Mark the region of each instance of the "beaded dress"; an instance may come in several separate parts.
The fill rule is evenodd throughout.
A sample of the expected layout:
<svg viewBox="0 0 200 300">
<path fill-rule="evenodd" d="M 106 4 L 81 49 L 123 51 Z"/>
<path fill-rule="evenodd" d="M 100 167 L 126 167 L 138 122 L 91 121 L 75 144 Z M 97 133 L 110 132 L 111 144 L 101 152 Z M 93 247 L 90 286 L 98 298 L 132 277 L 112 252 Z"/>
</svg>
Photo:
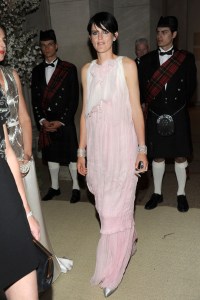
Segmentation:
<svg viewBox="0 0 200 300">
<path fill-rule="evenodd" d="M 45 223 L 40 202 L 41 201 L 39 189 L 37 179 L 34 160 L 32 157 L 30 168 L 30 170 L 23 180 L 27 199 L 33 213 L 40 225 L 40 230 L 41 236 L 40 241 L 54 256 L 54 276 L 53 280 L 57 279 L 57 278 L 61 272 L 66 272 L 72 268 L 73 262 L 67 259 L 59 259 L 55 256 L 50 242 Z M 15 153 L 18 159 L 19 160 L 23 159 L 23 140 L 22 131 L 21 127 L 19 123 L 18 111 L 19 105 L 19 98 L 16 83 L 14 78 L 12 69 L 10 67 L 6 67 L 0 66 L 0 69 L 3 75 L 5 84 L 6 96 L 7 102 L 9 107 L 10 113 L 7 123 L 9 138 L 10 142 Z"/>
<path fill-rule="evenodd" d="M 32 237 L 23 204 L 14 179 L 5 157 L 5 144 L 3 127 L 9 115 L 9 109 L 7 105 L 6 98 L 4 91 L 0 88 L 0 188 L 1 192 L 0 203 L 0 239 L 1 243 L 0 250 L 0 291 L 5 289 L 23 277 L 33 271 L 37 267 L 38 263 L 37 255 L 35 251 L 35 247 L 33 244 Z"/>
<path fill-rule="evenodd" d="M 117 59 L 109 60 L 99 66 L 95 60 L 90 64 L 87 75 L 86 123 L 87 133 L 87 183 L 90 190 L 95 195 L 95 205 L 99 215 L 101 224 L 100 234 L 101 234 L 97 250 L 96 267 L 95 272 L 91 280 L 91 284 L 99 284 L 103 288 L 107 287 L 113 289 L 119 285 L 131 256 L 135 250 L 136 234 L 133 215 L 134 211 L 135 190 L 137 182 L 137 178 L 134 172 L 137 153 L 137 139 L 132 118 L 132 113 L 128 91 L 122 63 L 123 57 L 118 57 Z"/>
</svg>

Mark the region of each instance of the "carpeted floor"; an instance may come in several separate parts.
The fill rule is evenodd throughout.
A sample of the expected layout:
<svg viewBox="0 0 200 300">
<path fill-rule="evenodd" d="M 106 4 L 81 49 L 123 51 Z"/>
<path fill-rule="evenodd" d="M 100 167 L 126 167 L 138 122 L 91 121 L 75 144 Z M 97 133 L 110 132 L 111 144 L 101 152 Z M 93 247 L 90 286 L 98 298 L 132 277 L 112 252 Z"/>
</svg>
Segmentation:
<svg viewBox="0 0 200 300">
<path fill-rule="evenodd" d="M 114 300 L 200 300 L 200 244 L 199 240 L 200 222 L 200 138 L 200 107 L 190 109 L 192 136 L 194 148 L 194 155 L 189 166 L 189 178 L 187 182 L 186 191 L 190 206 L 190 210 L 186 213 L 179 213 L 176 208 L 176 196 L 177 184 L 173 169 L 173 164 L 167 164 L 163 185 L 164 202 L 152 211 L 147 211 L 142 207 L 149 198 L 153 190 L 151 171 L 148 172 L 149 188 L 137 192 L 135 220 L 138 234 L 138 250 L 130 262 L 120 287 L 110 298 Z M 102 291 L 99 287 L 91 287 L 89 282 L 94 270 L 96 249 L 99 236 L 99 226 L 95 216 L 94 206 L 90 203 L 94 200 L 87 190 L 83 178 L 81 184 L 81 202 L 74 204 L 69 204 L 72 181 L 60 180 L 61 195 L 50 201 L 42 203 L 43 210 L 51 242 L 57 256 L 65 256 L 74 260 L 74 268 L 66 274 L 61 274 L 49 291 L 42 295 L 40 300 L 97 300 L 104 299 Z M 39 184 L 42 197 L 47 191 L 50 184 L 47 166 L 42 165 L 41 160 L 36 158 L 36 164 Z M 4 299 L 0 295 L 0 300 Z"/>
<path fill-rule="evenodd" d="M 190 209 L 187 214 L 180 213 L 174 208 L 162 206 L 152 211 L 147 211 L 141 206 L 136 206 L 135 218 L 137 231 L 139 239 L 136 254 L 131 260 L 119 289 L 109 298 L 115 300 L 200 300 L 200 245 L 199 241 L 200 213 L 200 209 Z M 74 266 L 72 270 L 66 274 L 62 274 L 54 283 L 51 291 L 46 292 L 41 298 L 41 300 L 95 300 L 105 299 L 101 289 L 97 287 L 91 287 L 89 280 L 94 270 L 96 249 L 99 236 L 99 230 L 98 223 L 95 217 L 95 212 L 93 204 L 80 202 L 76 205 L 72 205 L 68 202 L 58 201 L 50 201 L 42 204 L 51 241 L 55 252 L 57 256 L 65 256 L 74 260 Z"/>
<path fill-rule="evenodd" d="M 200 107 L 190 108 L 191 125 L 194 154 L 189 165 L 189 178 L 187 182 L 186 191 L 190 206 L 190 210 L 186 213 L 179 213 L 176 208 L 176 199 L 177 183 L 172 164 L 167 164 L 163 185 L 164 202 L 159 207 L 152 211 L 146 211 L 143 207 L 153 191 L 151 171 L 148 171 L 149 187 L 143 190 L 139 190 L 137 194 L 135 219 L 139 238 L 138 243 L 138 250 L 129 265 L 119 289 L 109 298 L 115 300 L 200 300 L 200 257 L 199 253 L 200 247 L 199 239 L 200 217 L 200 203 L 199 199 L 200 191 L 199 181 L 200 177 Z M 89 281 L 94 269 L 96 248 L 99 236 L 98 222 L 95 218 L 94 206 L 88 202 L 93 200 L 82 181 L 81 202 L 71 206 L 69 202 L 71 194 L 71 181 L 60 181 L 62 193 L 56 200 L 42 203 L 51 241 L 57 255 L 69 257 L 74 260 L 74 267 L 72 271 L 64 275 L 62 274 L 54 284 L 53 289 L 44 295 L 40 300 L 93 300 L 104 299 L 101 288 L 91 287 Z M 43 176 L 39 176 L 40 180 L 41 193 L 44 194 L 48 188 L 49 181 Z M 38 172 L 48 172 L 39 160 Z"/>
</svg>

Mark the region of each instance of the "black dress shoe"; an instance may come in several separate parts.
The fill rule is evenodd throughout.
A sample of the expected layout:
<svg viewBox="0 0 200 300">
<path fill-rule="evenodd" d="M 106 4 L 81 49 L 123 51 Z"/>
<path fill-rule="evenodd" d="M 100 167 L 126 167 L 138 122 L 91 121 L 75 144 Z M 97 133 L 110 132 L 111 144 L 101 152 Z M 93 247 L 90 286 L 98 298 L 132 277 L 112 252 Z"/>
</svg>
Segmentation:
<svg viewBox="0 0 200 300">
<path fill-rule="evenodd" d="M 177 198 L 177 203 L 178 203 L 177 207 L 178 211 L 183 212 L 187 212 L 189 209 L 189 207 L 187 199 L 185 195 L 178 195 Z"/>
<path fill-rule="evenodd" d="M 80 201 L 80 190 L 76 189 L 73 189 L 72 191 L 72 195 L 70 201 L 70 203 L 76 203 Z"/>
<path fill-rule="evenodd" d="M 150 210 L 156 208 L 158 203 L 161 203 L 163 200 L 163 195 L 158 194 L 154 193 L 153 193 L 149 201 L 147 203 L 146 202 L 145 209 Z"/>
<path fill-rule="evenodd" d="M 47 201 L 53 199 L 53 197 L 57 196 L 61 194 L 60 189 L 56 189 L 50 188 L 48 192 L 42 199 L 43 201 Z"/>
</svg>

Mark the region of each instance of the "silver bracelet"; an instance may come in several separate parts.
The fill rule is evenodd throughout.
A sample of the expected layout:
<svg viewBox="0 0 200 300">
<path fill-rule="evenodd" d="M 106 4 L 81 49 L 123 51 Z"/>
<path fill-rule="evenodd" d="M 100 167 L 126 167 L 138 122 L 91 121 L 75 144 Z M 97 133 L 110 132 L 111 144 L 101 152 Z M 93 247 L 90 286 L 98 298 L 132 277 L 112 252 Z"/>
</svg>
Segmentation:
<svg viewBox="0 0 200 300">
<path fill-rule="evenodd" d="M 23 174 L 25 174 L 29 172 L 31 164 L 31 160 L 30 160 L 26 163 L 21 163 L 20 166 L 20 172 Z"/>
<path fill-rule="evenodd" d="M 31 211 L 30 210 L 27 214 L 27 218 L 28 218 L 32 216 L 33 216 L 33 212 Z"/>
<path fill-rule="evenodd" d="M 147 146 L 145 145 L 138 145 L 138 152 L 141 153 L 147 154 Z"/>
<path fill-rule="evenodd" d="M 81 148 L 80 147 L 77 151 L 77 157 L 81 157 L 85 158 L 86 156 L 86 150 Z"/>
</svg>

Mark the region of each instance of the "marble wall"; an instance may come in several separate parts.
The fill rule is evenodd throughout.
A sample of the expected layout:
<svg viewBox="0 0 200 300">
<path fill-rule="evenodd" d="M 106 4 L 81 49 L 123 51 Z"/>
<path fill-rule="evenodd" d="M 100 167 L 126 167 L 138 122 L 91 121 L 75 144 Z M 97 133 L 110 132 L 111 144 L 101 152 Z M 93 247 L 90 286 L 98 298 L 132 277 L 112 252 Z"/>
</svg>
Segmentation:
<svg viewBox="0 0 200 300">
<path fill-rule="evenodd" d="M 197 67 L 197 72 L 198 84 L 196 92 L 193 98 L 193 102 L 197 105 L 200 105 L 200 19 L 199 15 L 200 7 L 200 1 L 198 0 L 190 0 L 192 1 L 188 1 L 187 20 L 188 20 L 187 25 L 188 23 L 187 30 L 187 49 L 195 54 L 196 63 Z"/>
<path fill-rule="evenodd" d="M 150 40 L 150 26 L 149 28 L 150 20 L 150 16 L 149 11 L 150 5 L 149 0 L 142 0 L 138 1 L 138 0 L 133 1 L 127 0 L 122 1 L 118 0 L 115 0 L 114 13 L 119 25 L 119 54 L 122 55 L 127 56 L 133 59 L 135 58 L 135 54 L 134 50 L 135 46 L 135 40 L 139 38 L 144 37 Z"/>
<path fill-rule="evenodd" d="M 87 46 L 87 41 L 88 35 L 86 30 L 87 24 L 89 17 L 89 0 L 76 0 L 72 1 L 66 0 L 61 1 L 53 0 L 49 0 L 52 28 L 55 30 L 59 47 L 58 55 L 64 60 L 67 60 L 73 63 L 77 66 L 79 70 L 83 64 L 90 60 L 90 53 Z"/>
<path fill-rule="evenodd" d="M 107 11 L 113 14 L 114 12 L 114 1 L 116 0 L 91 0 L 89 1 L 90 9 L 90 16 L 94 15 L 97 12 L 103 11 Z"/>
</svg>

